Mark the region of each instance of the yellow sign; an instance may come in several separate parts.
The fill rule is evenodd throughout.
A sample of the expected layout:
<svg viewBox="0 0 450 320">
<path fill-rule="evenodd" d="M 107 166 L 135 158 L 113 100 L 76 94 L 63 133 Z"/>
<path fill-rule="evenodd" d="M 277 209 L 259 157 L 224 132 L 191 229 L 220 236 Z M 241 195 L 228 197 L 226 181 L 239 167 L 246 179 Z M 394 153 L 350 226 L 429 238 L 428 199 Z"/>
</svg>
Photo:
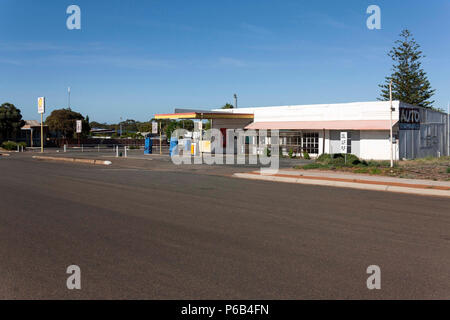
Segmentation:
<svg viewBox="0 0 450 320">
<path fill-rule="evenodd" d="M 38 113 L 43 114 L 45 113 L 45 97 L 39 97 L 38 100 Z"/>
<path fill-rule="evenodd" d="M 203 140 L 205 141 L 200 141 L 200 152 L 209 153 L 211 153 L 211 141 Z"/>
</svg>

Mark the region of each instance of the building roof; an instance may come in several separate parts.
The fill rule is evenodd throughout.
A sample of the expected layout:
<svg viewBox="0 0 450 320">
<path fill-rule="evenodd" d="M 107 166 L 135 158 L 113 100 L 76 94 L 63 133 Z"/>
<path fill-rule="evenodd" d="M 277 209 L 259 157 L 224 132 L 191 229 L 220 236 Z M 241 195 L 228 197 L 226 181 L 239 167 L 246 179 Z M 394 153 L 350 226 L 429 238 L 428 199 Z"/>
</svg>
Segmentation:
<svg viewBox="0 0 450 320">
<path fill-rule="evenodd" d="M 245 129 L 264 130 L 324 130 L 363 130 L 390 130 L 390 120 L 337 120 L 335 121 L 284 121 L 262 122 L 255 122 L 247 126 Z M 393 121 L 393 127 L 397 122 L 398 121 Z"/>
<path fill-rule="evenodd" d="M 32 128 L 41 127 L 41 123 L 39 121 L 35 120 L 25 120 L 25 125 L 20 129 L 25 130 L 30 130 Z M 44 127 L 47 127 L 45 124 Z"/>
</svg>

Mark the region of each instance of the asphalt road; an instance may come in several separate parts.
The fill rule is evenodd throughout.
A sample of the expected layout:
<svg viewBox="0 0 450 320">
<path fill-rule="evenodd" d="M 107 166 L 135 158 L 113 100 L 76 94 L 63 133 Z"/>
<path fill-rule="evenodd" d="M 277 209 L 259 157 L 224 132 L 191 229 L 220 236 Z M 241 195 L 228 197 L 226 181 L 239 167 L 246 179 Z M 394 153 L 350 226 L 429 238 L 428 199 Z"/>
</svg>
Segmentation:
<svg viewBox="0 0 450 320">
<path fill-rule="evenodd" d="M 298 185 L 236 179 L 226 176 L 233 169 L 176 167 L 160 160 L 141 162 L 122 160 L 107 167 L 36 161 L 24 156 L 13 155 L 8 158 L 0 158 L 0 298 L 5 299 L 317 299 L 383 299 L 450 298 L 450 199 L 314 186 Z M 82 290 L 69 291 L 66 286 L 66 268 L 70 265 L 80 265 Z M 380 265 L 382 290 L 370 291 L 366 286 L 368 265 Z"/>
</svg>

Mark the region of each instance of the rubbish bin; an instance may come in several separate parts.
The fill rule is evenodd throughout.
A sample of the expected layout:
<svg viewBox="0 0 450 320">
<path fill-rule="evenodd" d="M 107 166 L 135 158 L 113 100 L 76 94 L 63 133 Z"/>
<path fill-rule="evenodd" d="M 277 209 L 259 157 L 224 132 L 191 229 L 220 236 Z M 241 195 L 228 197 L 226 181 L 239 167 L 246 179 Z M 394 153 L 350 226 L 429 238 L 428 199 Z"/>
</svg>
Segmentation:
<svg viewBox="0 0 450 320">
<path fill-rule="evenodd" d="M 178 138 L 172 137 L 171 136 L 170 143 L 170 154 L 171 156 L 176 155 L 178 155 Z"/>
<path fill-rule="evenodd" d="M 152 154 L 153 140 L 152 141 L 151 137 L 146 137 L 145 141 L 145 145 L 144 154 Z"/>
</svg>

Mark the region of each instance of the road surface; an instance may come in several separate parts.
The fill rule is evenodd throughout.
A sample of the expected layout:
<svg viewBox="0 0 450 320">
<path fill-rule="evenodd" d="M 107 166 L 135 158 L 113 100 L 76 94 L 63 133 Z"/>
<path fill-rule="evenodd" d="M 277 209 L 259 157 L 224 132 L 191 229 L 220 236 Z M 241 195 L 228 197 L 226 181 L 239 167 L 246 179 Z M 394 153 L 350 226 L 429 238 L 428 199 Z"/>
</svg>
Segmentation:
<svg viewBox="0 0 450 320">
<path fill-rule="evenodd" d="M 158 160 L 120 160 L 109 167 L 37 161 L 27 156 L 14 155 L 0 160 L 0 299 L 308 299 L 383 299 L 450 298 L 450 199 L 347 189 L 241 180 L 228 176 L 237 168 L 195 167 L 174 167 L 170 163 Z M 81 269 L 81 290 L 68 290 L 66 286 L 66 267 L 77 264 Z M 366 268 L 377 264 L 381 269 L 381 290 L 368 290 Z"/>
</svg>

